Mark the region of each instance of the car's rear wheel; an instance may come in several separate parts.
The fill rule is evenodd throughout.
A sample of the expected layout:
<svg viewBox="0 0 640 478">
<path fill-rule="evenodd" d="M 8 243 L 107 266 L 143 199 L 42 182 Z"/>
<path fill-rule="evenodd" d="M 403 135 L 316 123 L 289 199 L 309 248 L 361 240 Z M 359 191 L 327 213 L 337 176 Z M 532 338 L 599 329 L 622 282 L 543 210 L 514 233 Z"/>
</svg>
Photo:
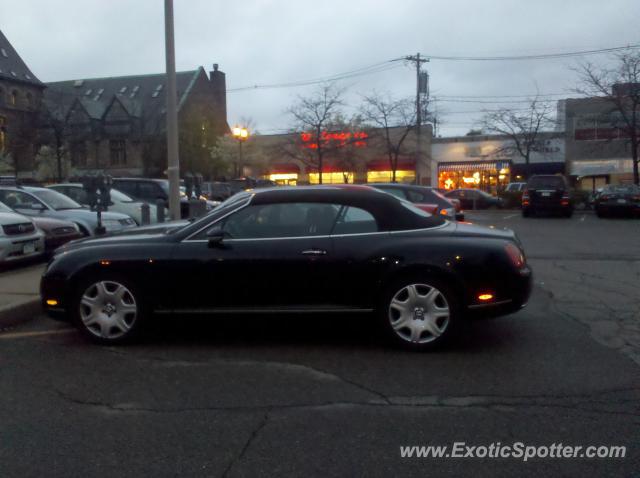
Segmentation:
<svg viewBox="0 0 640 478">
<path fill-rule="evenodd" d="M 530 217 L 530 211 L 527 209 L 523 209 L 522 212 L 522 217 L 526 217 L 524 218 Z"/>
<path fill-rule="evenodd" d="M 453 334 L 457 323 L 459 305 L 451 289 L 441 280 L 429 278 L 399 281 L 389 287 L 383 301 L 380 312 L 384 330 L 389 338 L 402 347 L 417 350 L 425 350 L 433 348 L 447 341 Z"/>
<path fill-rule="evenodd" d="M 144 316 L 144 306 L 141 299 L 134 286 L 116 275 L 83 282 L 78 288 L 74 303 L 74 322 L 84 336 L 93 341 L 104 344 L 116 344 L 128 341 L 137 335 Z"/>
</svg>

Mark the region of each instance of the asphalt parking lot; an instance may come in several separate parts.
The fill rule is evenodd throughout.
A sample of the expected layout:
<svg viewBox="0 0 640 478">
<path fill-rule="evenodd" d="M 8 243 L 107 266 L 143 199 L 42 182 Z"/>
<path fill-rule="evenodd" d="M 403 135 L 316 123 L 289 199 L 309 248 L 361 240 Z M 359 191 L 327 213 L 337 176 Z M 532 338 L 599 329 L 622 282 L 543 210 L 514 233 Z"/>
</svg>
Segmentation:
<svg viewBox="0 0 640 478">
<path fill-rule="evenodd" d="M 535 476 L 632 476 L 640 470 L 640 291 L 640 221 L 596 218 L 593 214 L 576 212 L 572 219 L 547 218 L 525 219 L 513 211 L 468 212 L 467 219 L 481 224 L 513 228 L 520 236 L 535 274 L 535 290 L 527 308 L 509 317 L 472 322 L 457 343 L 433 353 L 415 354 L 389 348 L 371 330 L 367 317 L 351 318 L 304 317 L 230 318 L 216 322 L 188 319 L 156 322 L 142 343 L 126 347 L 98 347 L 86 343 L 68 326 L 41 318 L 0 334 L 0 476 L 331 476 Z M 400 446 L 451 445 L 456 441 L 475 446 L 521 442 L 527 445 L 626 445 L 626 458 L 533 458 L 526 462 L 513 458 L 400 458 Z"/>
</svg>

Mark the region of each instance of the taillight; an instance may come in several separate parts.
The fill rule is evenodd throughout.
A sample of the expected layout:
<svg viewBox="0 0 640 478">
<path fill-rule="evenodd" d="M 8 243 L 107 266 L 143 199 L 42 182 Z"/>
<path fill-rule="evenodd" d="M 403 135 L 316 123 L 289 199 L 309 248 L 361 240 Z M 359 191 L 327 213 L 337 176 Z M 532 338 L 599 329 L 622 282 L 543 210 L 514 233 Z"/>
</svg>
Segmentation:
<svg viewBox="0 0 640 478">
<path fill-rule="evenodd" d="M 568 193 L 564 193 L 561 199 L 561 205 L 566 206 L 570 205 L 569 204 L 569 197 Z"/>
<path fill-rule="evenodd" d="M 600 196 L 600 198 L 601 200 L 606 201 L 610 199 L 608 195 L 602 195 L 604 196 Z"/>
<path fill-rule="evenodd" d="M 525 265 L 525 259 L 524 255 L 520 249 L 516 245 L 512 243 L 507 243 L 505 246 L 505 251 L 511 262 L 517 269 L 522 269 Z"/>
<path fill-rule="evenodd" d="M 523 192 L 522 197 L 522 205 L 526 205 L 525 206 L 529 205 L 529 191 L 525 189 Z"/>
</svg>

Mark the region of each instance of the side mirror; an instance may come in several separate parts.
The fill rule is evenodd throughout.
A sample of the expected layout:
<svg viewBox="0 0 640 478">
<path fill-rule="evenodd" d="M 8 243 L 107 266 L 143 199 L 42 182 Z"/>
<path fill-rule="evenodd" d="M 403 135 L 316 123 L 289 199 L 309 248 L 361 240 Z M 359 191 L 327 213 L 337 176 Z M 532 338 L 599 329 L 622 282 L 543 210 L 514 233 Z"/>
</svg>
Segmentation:
<svg viewBox="0 0 640 478">
<path fill-rule="evenodd" d="M 213 226 L 207 233 L 208 243 L 209 247 L 220 247 L 222 244 L 226 234 L 220 226 Z"/>
</svg>

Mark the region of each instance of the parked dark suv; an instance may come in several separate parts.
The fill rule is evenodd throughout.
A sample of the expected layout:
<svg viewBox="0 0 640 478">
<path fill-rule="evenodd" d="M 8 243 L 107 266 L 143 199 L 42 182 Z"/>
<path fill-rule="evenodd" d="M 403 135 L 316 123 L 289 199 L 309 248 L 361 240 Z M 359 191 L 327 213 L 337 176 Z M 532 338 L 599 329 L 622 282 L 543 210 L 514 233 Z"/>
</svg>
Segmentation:
<svg viewBox="0 0 640 478">
<path fill-rule="evenodd" d="M 573 206 L 569 192 L 569 188 L 565 178 L 559 175 L 534 175 L 528 181 L 522 196 L 522 213 L 523 217 L 528 217 L 533 214 L 541 212 L 552 213 L 558 213 L 565 217 L 571 217 L 573 213 Z"/>
</svg>

